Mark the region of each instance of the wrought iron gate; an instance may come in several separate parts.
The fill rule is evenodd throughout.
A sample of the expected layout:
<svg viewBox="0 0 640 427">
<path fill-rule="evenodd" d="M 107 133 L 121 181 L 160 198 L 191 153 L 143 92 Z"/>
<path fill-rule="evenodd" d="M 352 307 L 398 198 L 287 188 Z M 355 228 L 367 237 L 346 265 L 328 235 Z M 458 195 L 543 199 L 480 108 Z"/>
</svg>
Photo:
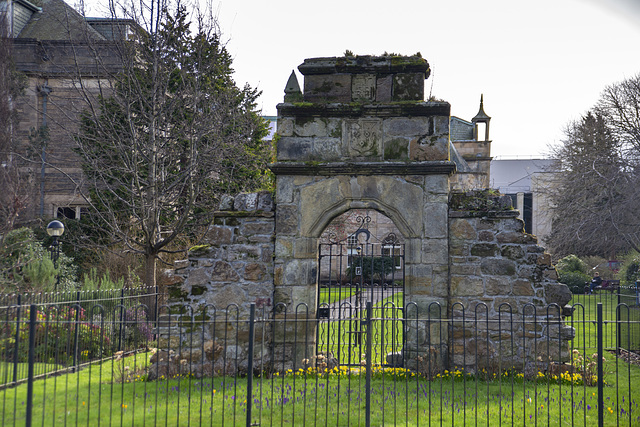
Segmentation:
<svg viewBox="0 0 640 427">
<path fill-rule="evenodd" d="M 319 243 L 317 313 L 319 324 L 317 334 L 317 352 L 334 361 L 329 365 L 361 365 L 365 355 L 367 328 L 371 327 L 371 346 L 373 363 L 385 366 L 402 367 L 402 350 L 404 338 L 402 321 L 404 302 L 404 246 L 393 232 L 380 239 L 373 236 L 366 227 L 370 217 L 359 218 L 362 227 L 339 242 L 329 237 L 329 243 Z M 367 302 L 371 302 L 372 310 L 370 323 L 365 320 Z"/>
</svg>

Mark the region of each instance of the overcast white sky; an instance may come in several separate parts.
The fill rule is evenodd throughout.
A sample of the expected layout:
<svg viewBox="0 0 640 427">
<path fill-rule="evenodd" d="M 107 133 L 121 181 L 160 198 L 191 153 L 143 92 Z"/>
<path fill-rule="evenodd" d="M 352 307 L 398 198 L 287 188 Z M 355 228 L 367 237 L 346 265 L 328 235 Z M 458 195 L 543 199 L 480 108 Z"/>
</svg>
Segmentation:
<svg viewBox="0 0 640 427">
<path fill-rule="evenodd" d="M 240 86 L 247 82 L 263 91 L 260 104 L 264 115 L 277 115 L 276 106 L 282 100 L 284 87 L 291 71 L 295 69 L 302 86 L 302 76 L 296 70 L 305 58 L 342 55 L 347 49 L 359 55 L 391 52 L 410 55 L 419 51 L 432 67 L 431 77 L 426 81 L 426 92 L 451 103 L 451 114 L 469 120 L 478 110 L 480 94 L 484 94 L 485 111 L 491 118 L 492 155 L 497 156 L 539 156 L 548 152 L 548 146 L 562 139 L 562 129 L 570 120 L 578 118 L 594 104 L 605 86 L 640 73 L 640 0 L 391 0 L 326 0 L 310 1 L 288 0 L 224 0 L 215 4 L 228 49 L 234 58 L 235 78 Z"/>
</svg>

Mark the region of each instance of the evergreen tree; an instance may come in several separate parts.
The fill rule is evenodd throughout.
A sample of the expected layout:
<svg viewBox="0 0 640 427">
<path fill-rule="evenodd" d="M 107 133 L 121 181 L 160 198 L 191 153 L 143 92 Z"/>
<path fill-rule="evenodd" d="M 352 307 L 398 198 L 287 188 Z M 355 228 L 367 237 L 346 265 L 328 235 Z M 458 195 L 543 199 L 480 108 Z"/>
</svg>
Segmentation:
<svg viewBox="0 0 640 427">
<path fill-rule="evenodd" d="M 270 148 L 263 140 L 267 133 L 267 125 L 256 109 L 257 91 L 248 86 L 238 88 L 232 78 L 232 59 L 222 42 L 214 20 L 200 15 L 192 22 L 185 6 L 177 4 L 171 13 L 164 2 L 151 0 L 140 11 L 133 2 L 127 14 L 148 25 L 136 33 L 136 41 L 124 40 L 117 45 L 123 70 L 111 79 L 111 85 L 82 117 L 77 151 L 81 158 L 90 189 L 87 199 L 91 204 L 90 212 L 83 216 L 87 234 L 98 244 L 122 243 L 130 250 L 145 256 L 145 284 L 155 285 L 156 260 L 161 253 L 171 251 L 170 245 L 180 236 L 192 235 L 211 220 L 211 215 L 221 194 L 264 187 L 268 182 L 266 166 L 270 159 Z"/>
</svg>

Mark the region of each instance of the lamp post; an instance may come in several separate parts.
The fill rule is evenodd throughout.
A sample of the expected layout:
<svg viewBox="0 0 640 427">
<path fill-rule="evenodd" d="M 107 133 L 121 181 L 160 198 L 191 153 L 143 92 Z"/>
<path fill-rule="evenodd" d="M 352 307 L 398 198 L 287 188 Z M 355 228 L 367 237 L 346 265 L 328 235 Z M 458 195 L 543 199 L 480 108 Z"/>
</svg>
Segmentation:
<svg viewBox="0 0 640 427">
<path fill-rule="evenodd" d="M 58 239 L 64 232 L 64 224 L 57 220 L 52 220 L 48 225 L 46 231 L 49 236 L 53 237 L 53 242 L 51 247 L 52 259 L 55 268 L 57 269 L 57 261 L 59 257 L 60 251 L 60 245 Z M 56 282 L 55 286 L 54 291 L 56 291 L 59 283 L 60 277 L 58 272 L 56 278 Z"/>
</svg>

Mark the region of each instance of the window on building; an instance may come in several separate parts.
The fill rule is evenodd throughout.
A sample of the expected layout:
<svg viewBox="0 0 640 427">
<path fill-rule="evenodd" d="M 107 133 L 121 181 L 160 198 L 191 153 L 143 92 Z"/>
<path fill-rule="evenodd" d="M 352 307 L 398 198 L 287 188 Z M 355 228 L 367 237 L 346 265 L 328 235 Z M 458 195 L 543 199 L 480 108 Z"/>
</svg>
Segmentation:
<svg viewBox="0 0 640 427">
<path fill-rule="evenodd" d="M 401 269 L 402 267 L 401 247 L 398 245 L 383 245 L 381 249 L 381 253 L 383 257 L 393 257 L 395 269 Z"/>
<path fill-rule="evenodd" d="M 62 219 L 70 219 L 79 220 L 83 214 L 87 214 L 89 208 L 78 206 L 67 206 L 63 207 L 61 206 L 56 208 L 55 213 L 55 217 Z"/>
<path fill-rule="evenodd" d="M 347 267 L 350 267 L 354 258 L 359 254 L 357 252 L 358 240 L 356 235 L 351 235 L 347 237 Z"/>
</svg>

